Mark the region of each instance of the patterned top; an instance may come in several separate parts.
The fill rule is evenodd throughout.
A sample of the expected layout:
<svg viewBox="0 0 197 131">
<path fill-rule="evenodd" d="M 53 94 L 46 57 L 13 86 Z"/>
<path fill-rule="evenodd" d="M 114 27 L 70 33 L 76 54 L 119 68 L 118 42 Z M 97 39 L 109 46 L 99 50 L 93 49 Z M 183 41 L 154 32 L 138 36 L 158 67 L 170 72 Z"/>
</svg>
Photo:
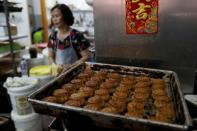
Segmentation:
<svg viewBox="0 0 197 131">
<path fill-rule="evenodd" d="M 83 34 L 78 31 L 74 29 L 72 29 L 70 35 L 68 36 L 63 40 L 58 39 L 57 35 L 57 31 L 52 31 L 49 37 L 48 48 L 51 48 L 55 53 L 57 49 L 64 50 L 66 48 L 70 47 L 71 45 L 70 40 L 72 43 L 72 45 L 75 50 L 77 54 L 78 58 L 81 58 L 81 56 L 80 52 L 88 48 L 90 45 L 89 41 L 83 36 Z"/>
</svg>

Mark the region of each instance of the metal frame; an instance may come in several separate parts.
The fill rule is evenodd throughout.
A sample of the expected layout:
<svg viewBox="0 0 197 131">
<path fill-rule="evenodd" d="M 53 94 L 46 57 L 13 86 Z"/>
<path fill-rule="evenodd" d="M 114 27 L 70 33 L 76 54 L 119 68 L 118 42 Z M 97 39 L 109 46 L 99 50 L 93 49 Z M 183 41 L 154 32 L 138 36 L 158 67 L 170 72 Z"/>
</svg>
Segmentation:
<svg viewBox="0 0 197 131">
<path fill-rule="evenodd" d="M 12 61 L 12 67 L 14 71 L 14 75 L 16 75 L 17 71 L 15 60 L 15 55 L 13 49 L 13 40 L 11 34 L 10 25 L 9 12 L 7 7 L 8 5 L 8 1 L 6 0 L 4 0 L 3 3 L 5 13 L 6 21 L 8 32 L 9 41 L 10 45 L 10 49 Z"/>
</svg>

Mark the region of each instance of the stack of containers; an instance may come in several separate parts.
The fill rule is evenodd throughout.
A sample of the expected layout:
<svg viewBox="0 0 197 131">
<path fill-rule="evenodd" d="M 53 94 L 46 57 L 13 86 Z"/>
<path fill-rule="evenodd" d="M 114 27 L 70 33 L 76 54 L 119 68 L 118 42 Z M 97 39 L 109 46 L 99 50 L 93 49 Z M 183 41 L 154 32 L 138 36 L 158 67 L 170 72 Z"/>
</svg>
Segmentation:
<svg viewBox="0 0 197 131">
<path fill-rule="evenodd" d="M 34 111 L 31 104 L 27 101 L 27 97 L 32 93 L 38 88 L 38 81 L 36 78 L 24 77 L 13 77 L 15 78 L 8 77 L 5 83 L 4 82 L 4 87 L 7 88 L 8 94 L 9 94 L 12 106 L 12 108 L 11 117 L 14 122 L 16 130 L 19 131 L 42 131 L 42 124 L 41 117 L 37 114 Z"/>
</svg>

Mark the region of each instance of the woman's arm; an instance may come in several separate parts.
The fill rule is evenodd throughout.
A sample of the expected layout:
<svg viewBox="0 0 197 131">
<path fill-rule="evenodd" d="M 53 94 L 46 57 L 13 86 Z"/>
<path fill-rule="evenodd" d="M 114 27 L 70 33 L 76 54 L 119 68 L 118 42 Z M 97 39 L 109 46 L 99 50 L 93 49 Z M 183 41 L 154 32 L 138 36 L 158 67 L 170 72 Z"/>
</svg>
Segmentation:
<svg viewBox="0 0 197 131">
<path fill-rule="evenodd" d="M 89 60 L 89 52 L 88 48 L 84 50 L 83 49 L 80 53 L 81 55 L 81 59 L 80 57 L 79 61 L 84 62 Z"/>
<path fill-rule="evenodd" d="M 51 64 L 55 63 L 55 54 L 53 50 L 52 49 L 48 49 L 49 63 Z"/>
<path fill-rule="evenodd" d="M 89 52 L 89 50 L 88 49 L 90 45 L 89 41 L 85 38 L 83 34 L 76 30 L 73 30 L 74 33 L 71 33 L 75 35 L 75 37 L 73 37 L 77 40 L 77 44 L 75 45 L 75 49 L 79 58 L 81 58 L 76 62 L 84 62 L 89 60 L 89 55 L 90 57 Z"/>
</svg>

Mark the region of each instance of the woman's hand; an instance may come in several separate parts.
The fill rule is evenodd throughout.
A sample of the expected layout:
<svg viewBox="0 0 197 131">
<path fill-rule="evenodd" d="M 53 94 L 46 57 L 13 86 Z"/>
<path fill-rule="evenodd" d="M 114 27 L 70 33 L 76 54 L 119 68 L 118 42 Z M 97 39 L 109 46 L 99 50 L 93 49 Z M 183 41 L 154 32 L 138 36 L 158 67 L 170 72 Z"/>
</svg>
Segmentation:
<svg viewBox="0 0 197 131">
<path fill-rule="evenodd" d="M 52 74 L 53 76 L 57 76 L 62 73 L 63 69 L 63 66 L 62 65 L 52 64 L 51 67 Z"/>
</svg>

